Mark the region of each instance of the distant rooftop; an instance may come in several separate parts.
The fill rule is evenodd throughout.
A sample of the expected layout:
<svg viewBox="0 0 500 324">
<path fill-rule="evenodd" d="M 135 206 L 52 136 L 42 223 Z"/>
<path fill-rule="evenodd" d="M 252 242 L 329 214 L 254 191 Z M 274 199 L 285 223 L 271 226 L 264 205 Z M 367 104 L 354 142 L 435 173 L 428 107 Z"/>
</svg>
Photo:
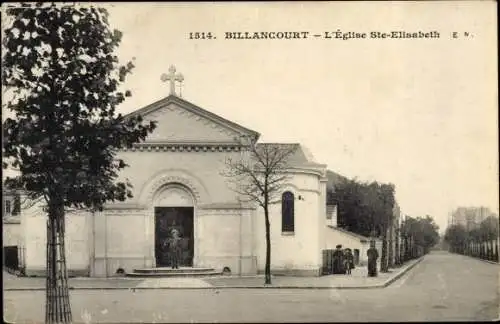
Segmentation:
<svg viewBox="0 0 500 324">
<path fill-rule="evenodd" d="M 349 179 L 333 171 L 329 170 L 327 170 L 326 174 L 328 181 L 327 186 L 333 188 L 336 186 Z"/>
<path fill-rule="evenodd" d="M 258 143 L 257 148 L 265 146 L 274 146 L 283 147 L 284 149 L 288 148 L 295 149 L 293 153 L 288 159 L 288 163 L 293 166 L 324 166 L 324 165 L 316 162 L 314 158 L 309 149 L 307 149 L 304 145 L 297 143 Z"/>
</svg>

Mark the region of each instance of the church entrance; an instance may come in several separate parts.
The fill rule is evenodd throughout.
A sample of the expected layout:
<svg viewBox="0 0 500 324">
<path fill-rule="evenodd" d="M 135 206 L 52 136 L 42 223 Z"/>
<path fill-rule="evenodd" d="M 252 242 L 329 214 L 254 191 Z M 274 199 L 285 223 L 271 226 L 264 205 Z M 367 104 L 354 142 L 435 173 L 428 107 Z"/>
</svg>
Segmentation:
<svg viewBox="0 0 500 324">
<path fill-rule="evenodd" d="M 180 238 L 180 254 L 178 262 L 179 266 L 189 267 L 193 266 L 194 242 L 194 207 L 155 207 L 155 247 L 156 267 L 167 267 L 171 266 L 171 259 L 169 251 L 169 240 L 172 236 L 173 229 L 178 231 Z"/>
</svg>

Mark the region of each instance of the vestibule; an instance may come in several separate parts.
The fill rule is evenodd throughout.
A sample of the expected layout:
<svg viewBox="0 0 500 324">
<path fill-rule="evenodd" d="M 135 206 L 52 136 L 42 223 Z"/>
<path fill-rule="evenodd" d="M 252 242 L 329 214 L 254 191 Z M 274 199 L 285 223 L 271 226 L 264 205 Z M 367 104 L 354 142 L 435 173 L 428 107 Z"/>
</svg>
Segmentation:
<svg viewBox="0 0 500 324">
<path fill-rule="evenodd" d="M 192 195 L 189 190 L 180 184 L 173 183 L 168 184 L 161 188 L 154 200 L 154 226 L 155 230 L 154 239 L 155 267 L 164 267 L 171 266 L 171 260 L 168 249 L 168 239 L 171 238 L 173 230 L 177 230 L 181 238 L 180 242 L 181 256 L 179 261 L 179 265 L 189 267 L 194 266 L 193 262 L 196 242 L 195 241 L 195 228 L 195 202 Z"/>
</svg>

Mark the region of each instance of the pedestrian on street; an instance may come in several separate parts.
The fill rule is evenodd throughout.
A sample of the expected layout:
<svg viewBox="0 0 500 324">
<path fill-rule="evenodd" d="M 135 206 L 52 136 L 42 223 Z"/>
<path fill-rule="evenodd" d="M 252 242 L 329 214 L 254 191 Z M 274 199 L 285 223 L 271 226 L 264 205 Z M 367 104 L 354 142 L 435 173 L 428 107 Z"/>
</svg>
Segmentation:
<svg viewBox="0 0 500 324">
<path fill-rule="evenodd" d="M 375 247 L 375 242 L 373 239 L 370 243 L 370 247 L 367 251 L 368 261 L 368 276 L 371 277 L 376 277 L 377 275 L 377 260 L 379 256 L 377 249 Z"/>
<path fill-rule="evenodd" d="M 352 253 L 351 249 L 347 248 L 346 248 L 344 252 L 344 261 L 346 272 L 349 276 L 351 273 L 351 271 L 354 267 L 354 256 Z"/>
<path fill-rule="evenodd" d="M 345 274 L 344 259 L 344 253 L 342 249 L 342 245 L 337 245 L 335 250 L 333 253 L 333 274 Z"/>
</svg>

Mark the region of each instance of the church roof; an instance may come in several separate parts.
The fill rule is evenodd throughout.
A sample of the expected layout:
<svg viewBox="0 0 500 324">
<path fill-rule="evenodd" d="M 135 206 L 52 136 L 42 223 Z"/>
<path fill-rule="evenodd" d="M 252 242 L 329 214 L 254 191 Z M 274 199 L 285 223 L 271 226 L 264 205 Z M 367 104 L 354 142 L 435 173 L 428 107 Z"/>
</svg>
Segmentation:
<svg viewBox="0 0 500 324">
<path fill-rule="evenodd" d="M 283 146 L 284 148 L 291 147 L 289 148 L 296 147 L 293 153 L 288 159 L 288 163 L 292 166 L 304 166 L 323 167 L 326 165 L 315 162 L 311 155 L 306 148 L 304 151 L 304 146 L 299 143 L 258 143 L 257 148 L 260 146 L 270 145 L 275 146 Z"/>
<path fill-rule="evenodd" d="M 302 144 L 301 143 L 301 148 L 308 161 L 317 163 L 316 158 L 315 160 L 314 156 L 309 148 Z"/>
<path fill-rule="evenodd" d="M 218 124 L 229 128 L 239 133 L 251 136 L 255 142 L 261 135 L 257 132 L 247 128 L 224 118 L 200 107 L 175 95 L 170 95 L 144 107 L 128 114 L 124 117 L 134 117 L 140 115 L 144 116 L 164 107 L 171 103 L 175 103 L 180 106 L 184 108 L 197 115 L 202 116 Z"/>
</svg>

